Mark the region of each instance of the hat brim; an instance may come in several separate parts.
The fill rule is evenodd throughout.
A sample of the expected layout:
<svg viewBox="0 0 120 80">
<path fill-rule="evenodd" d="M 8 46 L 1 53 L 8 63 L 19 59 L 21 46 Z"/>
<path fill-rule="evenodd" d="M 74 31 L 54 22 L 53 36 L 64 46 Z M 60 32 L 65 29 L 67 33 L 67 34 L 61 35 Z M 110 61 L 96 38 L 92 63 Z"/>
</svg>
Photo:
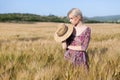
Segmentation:
<svg viewBox="0 0 120 80">
<path fill-rule="evenodd" d="M 72 34 L 73 30 L 73 26 L 68 26 L 68 31 L 66 32 L 67 33 L 62 36 L 61 37 L 57 35 L 57 32 L 55 32 L 54 37 L 55 41 L 60 42 L 61 42 L 67 39 L 67 37 L 68 39 L 71 34 Z"/>
</svg>

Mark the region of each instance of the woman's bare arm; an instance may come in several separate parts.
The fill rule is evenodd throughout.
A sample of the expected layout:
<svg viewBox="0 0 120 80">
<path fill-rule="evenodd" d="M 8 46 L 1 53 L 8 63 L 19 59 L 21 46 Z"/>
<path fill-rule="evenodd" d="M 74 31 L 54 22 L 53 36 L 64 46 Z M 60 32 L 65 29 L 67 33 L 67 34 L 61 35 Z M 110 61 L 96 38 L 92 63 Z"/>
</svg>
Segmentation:
<svg viewBox="0 0 120 80">
<path fill-rule="evenodd" d="M 66 41 L 62 41 L 62 48 L 65 49 L 67 48 L 67 45 Z"/>
<path fill-rule="evenodd" d="M 70 49 L 75 50 L 84 51 L 84 48 L 83 50 L 81 46 L 71 46 L 71 45 L 67 47 Z"/>
</svg>

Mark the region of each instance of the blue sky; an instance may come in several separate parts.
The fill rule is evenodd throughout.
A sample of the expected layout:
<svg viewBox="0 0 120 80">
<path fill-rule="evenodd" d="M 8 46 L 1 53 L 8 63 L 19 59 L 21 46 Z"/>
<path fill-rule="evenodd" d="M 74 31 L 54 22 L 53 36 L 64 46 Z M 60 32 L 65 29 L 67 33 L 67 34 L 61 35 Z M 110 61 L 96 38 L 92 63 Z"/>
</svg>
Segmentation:
<svg viewBox="0 0 120 80">
<path fill-rule="evenodd" d="M 116 15 L 120 15 L 120 0 L 0 0 L 0 13 L 29 13 L 41 15 L 47 15 L 52 14 L 58 16 L 66 16 L 68 11 L 72 8 L 78 8 L 82 11 L 83 15 L 88 17 L 99 16 Z"/>
</svg>

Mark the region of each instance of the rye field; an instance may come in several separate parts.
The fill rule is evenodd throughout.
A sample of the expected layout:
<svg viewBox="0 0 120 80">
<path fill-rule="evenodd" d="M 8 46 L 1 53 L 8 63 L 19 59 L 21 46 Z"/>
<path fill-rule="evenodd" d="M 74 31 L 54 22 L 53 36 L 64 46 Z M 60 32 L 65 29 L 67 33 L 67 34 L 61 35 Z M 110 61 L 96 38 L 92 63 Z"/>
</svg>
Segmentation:
<svg viewBox="0 0 120 80">
<path fill-rule="evenodd" d="M 120 80 L 120 24 L 109 24 L 105 23 L 97 24 L 85 24 L 90 27 L 92 32 L 91 35 L 91 40 L 87 50 L 88 58 L 89 70 L 86 74 L 82 66 L 78 68 L 79 67 L 73 68 L 72 66 L 69 62 L 65 61 L 63 56 L 64 52 L 62 48 L 60 43 L 55 42 L 53 36 L 58 24 L 61 24 L 59 23 L 48 23 L 45 22 L 41 23 L 22 24 L 14 23 L 0 23 L 0 80 Z"/>
</svg>

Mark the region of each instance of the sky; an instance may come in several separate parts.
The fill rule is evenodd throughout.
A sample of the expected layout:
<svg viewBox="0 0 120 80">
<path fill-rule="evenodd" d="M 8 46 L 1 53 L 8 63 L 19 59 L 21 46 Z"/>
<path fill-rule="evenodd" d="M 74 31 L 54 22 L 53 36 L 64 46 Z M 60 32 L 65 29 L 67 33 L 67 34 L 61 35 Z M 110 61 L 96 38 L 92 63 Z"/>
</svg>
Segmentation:
<svg viewBox="0 0 120 80">
<path fill-rule="evenodd" d="M 58 16 L 67 16 L 67 13 L 70 9 L 75 8 L 79 8 L 82 12 L 83 16 L 89 17 L 100 16 L 118 15 L 120 15 L 120 0 L 0 0 L 0 14 L 7 13 L 30 13 L 40 15 L 50 15 L 50 14 Z"/>
</svg>

